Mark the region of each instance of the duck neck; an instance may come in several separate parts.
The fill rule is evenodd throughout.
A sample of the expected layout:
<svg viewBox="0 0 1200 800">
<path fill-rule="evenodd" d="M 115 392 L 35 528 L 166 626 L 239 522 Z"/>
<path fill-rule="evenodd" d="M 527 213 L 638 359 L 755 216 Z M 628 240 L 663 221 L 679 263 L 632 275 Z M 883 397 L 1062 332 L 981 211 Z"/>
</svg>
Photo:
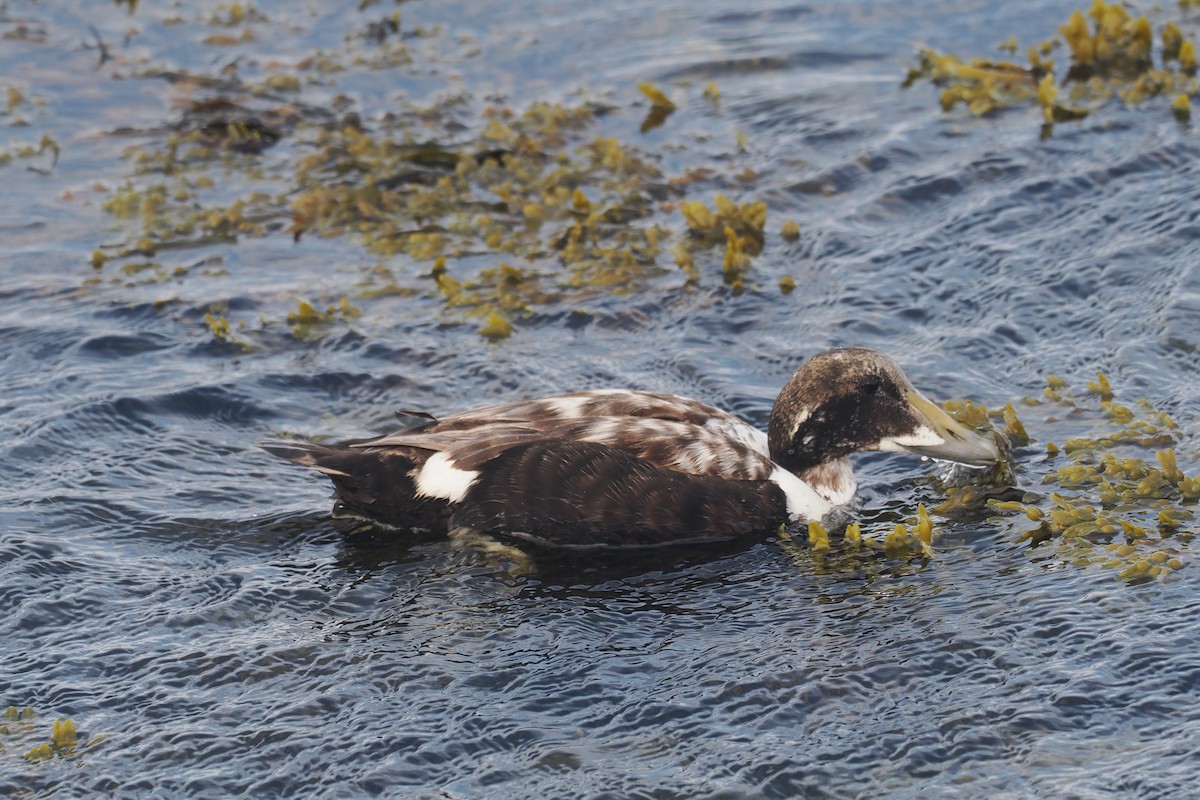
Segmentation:
<svg viewBox="0 0 1200 800">
<path fill-rule="evenodd" d="M 773 419 L 768 439 L 770 456 L 775 463 L 795 475 L 809 485 L 823 497 L 835 505 L 847 503 L 856 491 L 857 486 L 848 456 L 855 449 L 850 446 L 835 448 L 815 446 L 828 438 L 820 435 L 806 436 L 806 431 L 798 429 L 793 436 L 783 429 L 783 424 Z"/>
<path fill-rule="evenodd" d="M 794 474 L 813 488 L 816 492 L 833 505 L 846 505 L 853 497 L 858 487 L 849 458 L 842 457 L 823 462 Z"/>
<path fill-rule="evenodd" d="M 811 470 L 818 470 L 825 465 L 841 462 L 848 463 L 845 458 L 857 449 L 853 444 L 833 435 L 822 414 L 814 418 L 807 419 L 793 431 L 786 430 L 783 421 L 777 417 L 772 418 L 769 428 L 768 442 L 769 454 L 772 460 L 789 471 L 800 476 Z"/>
</svg>

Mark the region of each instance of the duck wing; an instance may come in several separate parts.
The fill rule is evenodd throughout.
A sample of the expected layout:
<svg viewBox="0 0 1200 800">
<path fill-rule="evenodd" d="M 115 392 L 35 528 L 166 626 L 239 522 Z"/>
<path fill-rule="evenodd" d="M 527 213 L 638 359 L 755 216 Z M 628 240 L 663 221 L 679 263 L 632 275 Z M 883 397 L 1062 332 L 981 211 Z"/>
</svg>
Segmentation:
<svg viewBox="0 0 1200 800">
<path fill-rule="evenodd" d="M 693 475 L 732 480 L 767 480 L 777 468 L 768 455 L 765 434 L 726 412 L 694 400 L 656 393 L 599 390 L 477 409 L 444 417 L 421 428 L 354 443 L 355 447 L 414 447 L 442 453 L 459 469 L 476 470 L 511 447 L 539 442 L 590 443 L 606 445 L 653 466 Z"/>
<path fill-rule="evenodd" d="M 487 463 L 451 512 L 450 527 L 500 532 L 544 546 L 571 549 L 595 549 L 653 547 L 723 541 L 775 529 L 788 520 L 788 502 L 782 487 L 769 480 L 734 480 L 689 474 L 652 464 L 620 449 L 602 443 L 553 440 L 536 440 L 511 446 Z"/>
</svg>

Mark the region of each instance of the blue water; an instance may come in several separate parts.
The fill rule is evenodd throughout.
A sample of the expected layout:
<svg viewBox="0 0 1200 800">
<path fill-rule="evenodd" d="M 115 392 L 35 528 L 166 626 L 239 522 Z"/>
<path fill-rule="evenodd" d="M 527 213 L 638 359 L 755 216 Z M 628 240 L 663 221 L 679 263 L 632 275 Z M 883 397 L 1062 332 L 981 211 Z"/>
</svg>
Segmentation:
<svg viewBox="0 0 1200 800">
<path fill-rule="evenodd" d="M 1050 36 L 1074 6 L 1057 2 L 616 3 L 417 1 L 396 6 L 418 59 L 408 65 L 319 75 L 299 92 L 304 104 L 352 109 L 371 124 L 399 106 L 463 92 L 471 126 L 481 105 L 594 95 L 614 107 L 593 130 L 641 148 L 669 175 L 704 166 L 759 175 L 746 190 L 730 178 L 712 190 L 769 203 L 768 239 L 746 294 L 724 290 L 716 252 L 693 287 L 671 272 L 635 294 L 592 293 L 518 321 L 513 338 L 488 344 L 427 294 L 356 301 L 364 316 L 299 340 L 279 320 L 302 299 L 350 297 L 377 258 L 351 236 L 294 240 L 280 225 L 264 235 L 158 253 L 167 279 L 90 266 L 91 252 L 135 235 L 100 208 L 109 190 L 139 176 L 126 148 L 160 146 L 192 91 L 164 73 L 261 75 L 270 59 L 298 60 L 314 50 L 367 51 L 359 33 L 394 7 L 262 2 L 254 42 L 223 49 L 200 44 L 216 6 L 12 3 L 0 12 L 0 82 L 37 99 L 0 118 L 12 142 L 54 134 L 63 152 L 0 166 L 0 467 L 0 704 L 34 707 L 35 724 L 0 733 L 0 795 L 71 797 L 1190 797 L 1200 745 L 1200 608 L 1187 528 L 1177 539 L 1186 566 L 1168 579 L 1130 587 L 1103 566 L 1022 544 L 983 515 L 937 520 L 936 557 L 823 561 L 783 541 L 588 563 L 366 530 L 329 518 L 328 485 L 255 449 L 254 441 L 282 433 L 336 437 L 386 430 L 397 407 L 437 412 L 585 387 L 620 386 L 678 392 L 733 410 L 764 426 L 777 388 L 805 357 L 828 346 L 863 345 L 889 352 L 928 395 L 1002 404 L 1039 391 L 1051 372 L 1079 386 L 1104 370 L 1123 399 L 1146 397 L 1181 422 L 1180 462 L 1195 471 L 1200 414 L 1200 187 L 1195 129 L 1175 122 L 1164 103 L 1133 109 L 1116 102 L 1043 140 L 1038 109 L 1017 109 L 984 119 L 941 112 L 933 87 L 899 88 L 917 44 L 988 57 L 1010 34 L 1029 44 Z M 925 464 L 880 454 L 858 460 L 866 517 L 894 518 L 941 499 Z M 291 139 L 215 174 L 219 192 L 237 196 L 260 166 L 269 187 L 304 150 Z M 21 757 L 61 715 L 73 720 L 88 744 L 66 756 L 32 764 Z M 643 79 L 670 90 L 681 108 L 661 127 L 641 135 Z M 222 301 L 251 350 L 215 342 L 202 319 L 212 301 Z M 1037 489 L 1039 462 L 1026 453 L 1020 479 Z M 787 218 L 802 224 L 796 244 L 776 235 Z M 716 109 L 700 92 L 711 79 L 722 91 Z M 783 275 L 799 285 L 790 296 L 775 289 Z M 101 64 L 91 24 L 112 55 Z"/>
</svg>

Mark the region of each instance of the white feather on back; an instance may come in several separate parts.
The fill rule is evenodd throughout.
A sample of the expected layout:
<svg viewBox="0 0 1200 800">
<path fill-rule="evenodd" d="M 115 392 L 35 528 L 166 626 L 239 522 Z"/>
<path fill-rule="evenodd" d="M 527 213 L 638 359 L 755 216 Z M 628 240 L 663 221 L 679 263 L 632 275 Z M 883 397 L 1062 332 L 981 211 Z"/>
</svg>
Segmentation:
<svg viewBox="0 0 1200 800">
<path fill-rule="evenodd" d="M 713 417 L 705 423 L 704 427 L 714 432 L 728 437 L 743 444 L 759 454 L 769 457 L 769 447 L 766 433 L 737 418 L 730 415 L 723 415 L 719 417 Z"/>
<path fill-rule="evenodd" d="M 600 443 L 620 449 L 652 464 L 688 473 L 737 480 L 766 480 L 776 466 L 769 458 L 765 434 L 727 413 L 697 401 L 664 394 L 611 390 L 597 390 L 471 410 L 442 418 L 431 426 L 413 431 L 403 431 L 358 444 L 362 447 L 413 447 L 445 453 L 451 463 L 473 467 L 505 447 L 540 439 L 557 439 Z"/>
</svg>

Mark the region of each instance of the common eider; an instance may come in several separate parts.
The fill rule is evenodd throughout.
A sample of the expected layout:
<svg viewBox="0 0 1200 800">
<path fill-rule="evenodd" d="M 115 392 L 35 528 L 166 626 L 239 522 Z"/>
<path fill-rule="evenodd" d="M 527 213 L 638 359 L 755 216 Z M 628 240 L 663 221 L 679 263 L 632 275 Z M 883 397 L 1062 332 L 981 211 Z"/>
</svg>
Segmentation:
<svg viewBox="0 0 1200 800">
<path fill-rule="evenodd" d="M 267 452 L 326 474 L 333 482 L 338 510 L 398 528 L 445 532 L 467 529 L 496 533 L 555 547 L 580 548 L 638 547 L 715 541 L 778 529 L 782 523 L 817 520 L 852 499 L 857 487 L 848 456 L 857 451 L 905 451 L 973 466 L 987 466 L 1000 458 L 995 441 L 962 426 L 916 390 L 892 360 L 867 348 L 826 350 L 807 361 L 784 386 L 773 406 L 767 433 L 711 405 L 669 394 L 623 390 L 595 390 L 490 406 L 438 418 L 410 412 L 417 423 L 398 433 L 329 445 L 289 441 L 262 442 Z"/>
</svg>

